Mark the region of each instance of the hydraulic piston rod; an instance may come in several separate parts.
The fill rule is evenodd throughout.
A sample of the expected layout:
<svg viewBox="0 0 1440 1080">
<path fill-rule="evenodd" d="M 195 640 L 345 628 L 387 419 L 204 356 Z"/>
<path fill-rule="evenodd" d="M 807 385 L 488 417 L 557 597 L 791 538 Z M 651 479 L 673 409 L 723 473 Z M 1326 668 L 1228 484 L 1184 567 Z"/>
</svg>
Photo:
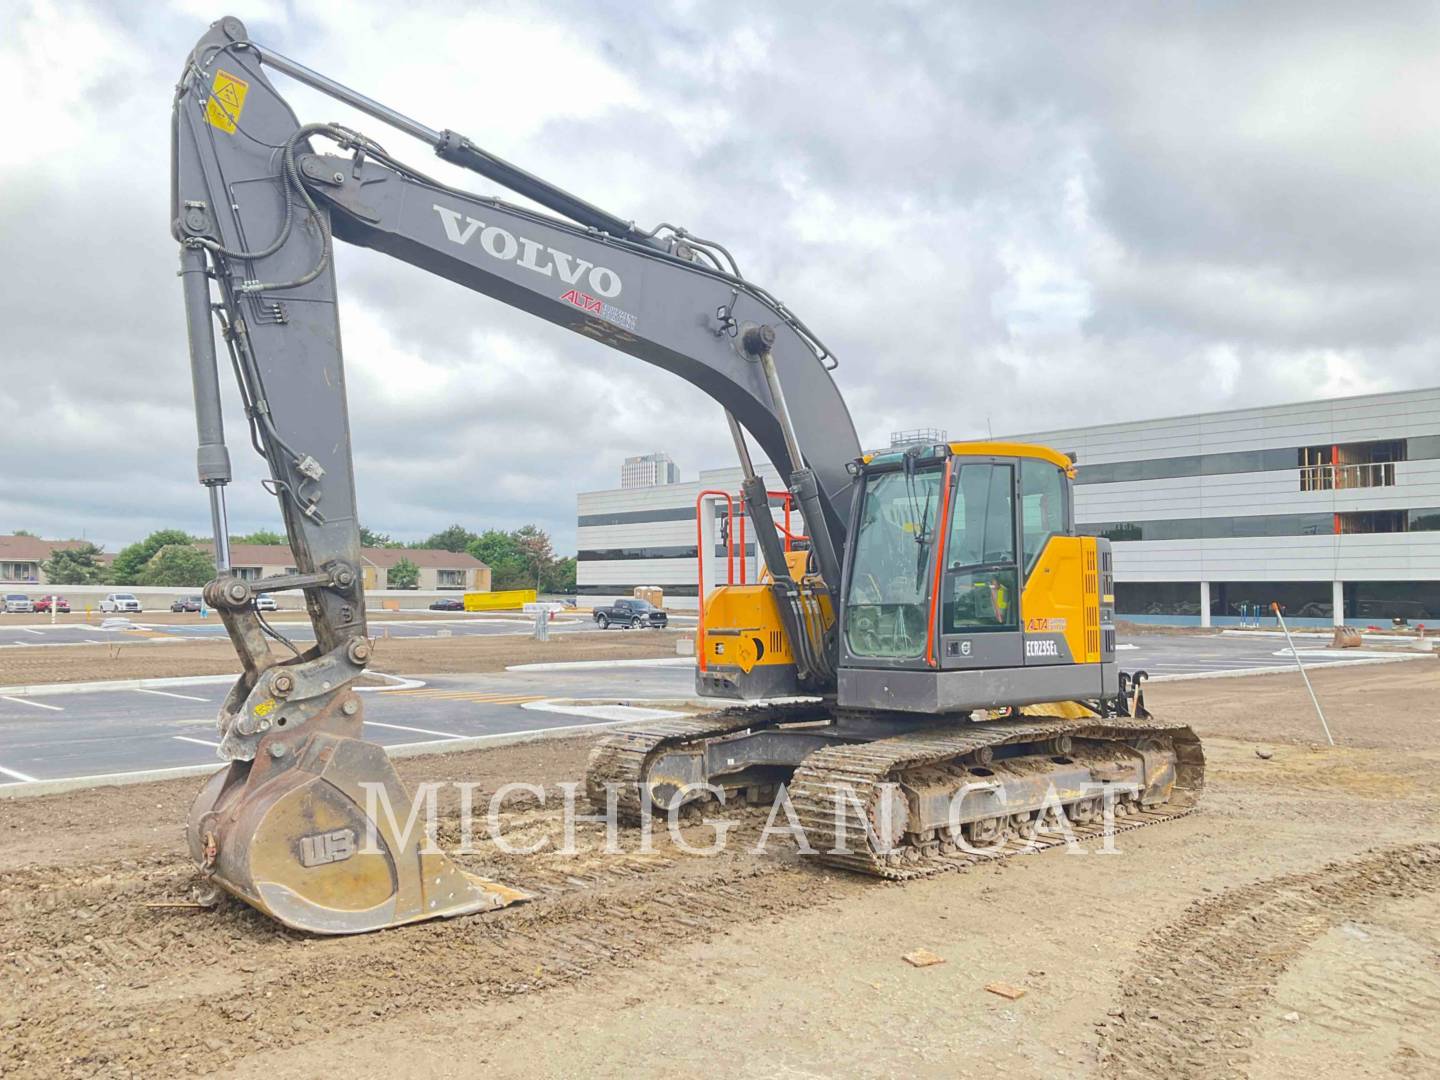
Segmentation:
<svg viewBox="0 0 1440 1080">
<path fill-rule="evenodd" d="M 437 131 L 268 48 L 254 44 L 262 63 L 430 145 L 441 158 L 480 174 L 572 220 L 618 237 L 651 243 L 634 225 L 484 150 L 462 135 L 451 130 Z"/>
<path fill-rule="evenodd" d="M 186 246 L 181 249 L 181 275 L 183 284 L 197 430 L 197 468 L 200 482 L 208 488 L 214 538 L 217 571 L 223 573 L 229 569 L 229 543 L 224 487 L 232 478 L 231 464 L 224 438 L 223 419 L 205 253 L 200 247 Z"/>
</svg>

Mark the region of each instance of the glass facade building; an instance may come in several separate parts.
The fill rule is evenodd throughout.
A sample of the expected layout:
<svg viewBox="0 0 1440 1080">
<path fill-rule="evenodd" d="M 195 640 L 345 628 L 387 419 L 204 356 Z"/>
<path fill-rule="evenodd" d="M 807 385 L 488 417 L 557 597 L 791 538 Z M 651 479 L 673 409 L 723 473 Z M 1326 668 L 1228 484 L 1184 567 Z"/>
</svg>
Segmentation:
<svg viewBox="0 0 1440 1080">
<path fill-rule="evenodd" d="M 1401 392 L 1020 434 L 1014 439 L 1045 444 L 1071 455 L 1077 464 L 1075 511 L 1078 530 L 1113 541 L 1118 615 L 1140 621 L 1218 625 L 1252 619 L 1275 603 L 1301 624 L 1440 623 L 1440 389 Z M 722 500 L 706 499 L 706 536 L 697 540 L 695 502 L 706 488 L 738 493 L 739 469 L 705 471 L 698 482 L 579 495 L 579 583 L 581 593 L 628 596 L 635 585 L 659 585 L 672 597 L 694 597 L 702 551 L 707 588 L 726 578 L 727 522 Z"/>
</svg>

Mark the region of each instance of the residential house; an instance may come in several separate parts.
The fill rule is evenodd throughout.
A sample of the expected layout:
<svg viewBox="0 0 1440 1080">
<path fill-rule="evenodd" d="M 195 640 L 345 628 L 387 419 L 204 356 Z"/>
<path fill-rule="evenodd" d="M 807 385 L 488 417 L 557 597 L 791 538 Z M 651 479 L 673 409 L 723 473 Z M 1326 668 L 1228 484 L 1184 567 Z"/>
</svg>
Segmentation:
<svg viewBox="0 0 1440 1080">
<path fill-rule="evenodd" d="M 365 588 L 373 590 L 389 588 L 388 573 L 401 559 L 407 559 L 417 566 L 419 571 L 418 590 L 491 591 L 491 569 L 484 563 L 468 554 L 436 549 L 361 548 L 361 556 Z M 284 545 L 234 544 L 230 549 L 232 573 L 238 577 L 249 580 L 295 572 L 290 549 Z"/>
<path fill-rule="evenodd" d="M 32 586 L 48 584 L 40 565 L 49 558 L 56 549 L 75 549 L 88 543 L 82 540 L 50 540 L 28 536 L 5 535 L 0 537 L 0 583 Z"/>
</svg>

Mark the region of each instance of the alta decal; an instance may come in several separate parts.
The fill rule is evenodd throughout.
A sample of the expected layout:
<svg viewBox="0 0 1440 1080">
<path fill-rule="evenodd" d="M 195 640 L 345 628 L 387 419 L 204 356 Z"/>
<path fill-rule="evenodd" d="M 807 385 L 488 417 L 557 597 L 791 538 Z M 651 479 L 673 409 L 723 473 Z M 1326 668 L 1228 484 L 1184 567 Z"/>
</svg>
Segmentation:
<svg viewBox="0 0 1440 1080">
<path fill-rule="evenodd" d="M 638 322 L 635 316 L 588 294 L 573 289 L 560 296 L 561 301 L 572 305 L 626 330 L 635 330 Z"/>
</svg>

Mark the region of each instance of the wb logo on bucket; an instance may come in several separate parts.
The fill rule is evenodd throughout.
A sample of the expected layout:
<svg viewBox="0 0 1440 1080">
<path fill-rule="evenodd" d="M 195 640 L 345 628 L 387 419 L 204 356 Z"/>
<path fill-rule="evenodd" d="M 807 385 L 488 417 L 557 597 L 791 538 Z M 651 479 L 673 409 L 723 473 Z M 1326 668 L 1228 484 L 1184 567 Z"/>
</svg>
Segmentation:
<svg viewBox="0 0 1440 1080">
<path fill-rule="evenodd" d="M 307 868 L 343 861 L 351 857 L 355 849 L 353 832 L 347 829 L 300 838 L 300 863 Z"/>
</svg>

